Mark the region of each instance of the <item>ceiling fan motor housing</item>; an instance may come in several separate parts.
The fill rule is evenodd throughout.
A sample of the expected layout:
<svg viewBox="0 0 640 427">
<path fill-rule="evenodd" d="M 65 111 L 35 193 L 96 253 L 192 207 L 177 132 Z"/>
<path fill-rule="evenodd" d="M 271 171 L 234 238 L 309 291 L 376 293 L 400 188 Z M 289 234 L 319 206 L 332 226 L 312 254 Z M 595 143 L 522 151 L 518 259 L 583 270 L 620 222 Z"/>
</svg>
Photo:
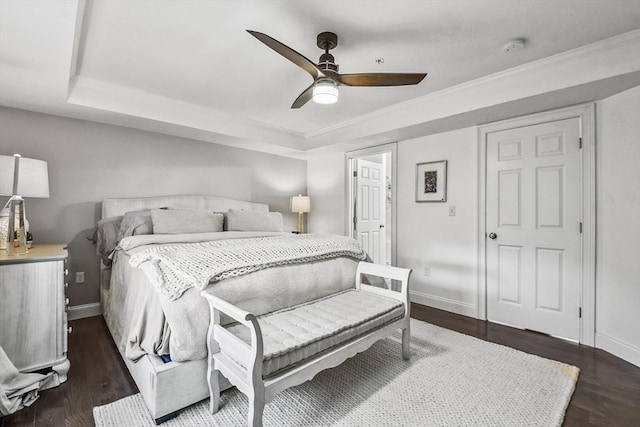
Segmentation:
<svg viewBox="0 0 640 427">
<path fill-rule="evenodd" d="M 329 49 L 330 50 L 336 47 L 338 43 L 338 39 L 336 34 L 332 32 L 323 32 L 317 35 L 317 46 L 326 52 L 320 56 L 318 66 L 320 69 L 325 70 L 336 72 L 338 71 L 338 65 L 335 64 L 334 56 L 329 53 Z"/>
<path fill-rule="evenodd" d="M 318 67 L 324 71 L 329 70 L 336 72 L 338 72 L 338 66 L 335 62 L 334 56 L 328 53 L 325 53 L 320 56 L 319 60 Z"/>
</svg>

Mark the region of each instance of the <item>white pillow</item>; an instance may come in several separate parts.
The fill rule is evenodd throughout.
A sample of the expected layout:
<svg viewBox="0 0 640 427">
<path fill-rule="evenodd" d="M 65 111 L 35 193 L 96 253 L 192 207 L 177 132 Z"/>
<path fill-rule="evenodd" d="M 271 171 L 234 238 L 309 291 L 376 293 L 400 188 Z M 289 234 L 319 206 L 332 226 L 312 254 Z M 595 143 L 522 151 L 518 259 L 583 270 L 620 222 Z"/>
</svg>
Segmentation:
<svg viewBox="0 0 640 427">
<path fill-rule="evenodd" d="M 283 218 L 281 212 L 270 212 L 252 211 L 234 210 L 232 209 L 227 212 L 227 231 L 258 231 L 283 232 Z"/>
<path fill-rule="evenodd" d="M 222 214 L 205 211 L 198 211 L 174 209 L 152 209 L 151 213 L 154 234 L 175 234 L 190 233 L 213 232 L 219 232 L 223 231 L 223 221 L 224 219 Z"/>
</svg>

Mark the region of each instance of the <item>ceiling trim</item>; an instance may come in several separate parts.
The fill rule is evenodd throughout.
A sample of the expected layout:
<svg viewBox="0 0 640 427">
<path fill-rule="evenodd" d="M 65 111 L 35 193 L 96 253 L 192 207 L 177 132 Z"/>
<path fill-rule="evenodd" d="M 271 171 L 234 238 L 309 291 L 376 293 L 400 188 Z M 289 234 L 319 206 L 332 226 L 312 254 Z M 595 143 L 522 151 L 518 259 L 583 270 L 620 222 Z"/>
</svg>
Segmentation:
<svg viewBox="0 0 640 427">
<path fill-rule="evenodd" d="M 297 149 L 303 149 L 303 134 L 266 124 L 179 100 L 98 80 L 77 75 L 73 78 L 67 101 L 70 104 L 122 114 L 216 133 L 221 133 L 232 137 Z"/>
<path fill-rule="evenodd" d="M 79 64 L 79 60 L 78 56 L 80 51 L 85 14 L 86 6 L 86 0 L 78 0 L 77 4 L 73 42 L 70 64 L 70 70 L 68 82 L 67 91 L 70 91 L 72 85 L 72 81 L 77 72 L 77 68 Z"/>
<path fill-rule="evenodd" d="M 563 103 L 563 94 L 584 85 L 595 85 L 608 79 L 625 75 L 632 76 L 640 71 L 640 29 L 467 82 L 359 116 L 353 119 L 306 133 L 294 131 L 205 106 L 91 78 L 82 75 L 82 56 L 92 4 L 86 0 L 77 0 L 68 3 L 68 16 L 75 19 L 74 26 L 70 28 L 66 54 L 56 77 L 55 91 L 44 92 L 45 102 L 38 107 L 14 100 L 3 105 L 23 108 L 87 120 L 114 124 L 209 142 L 296 157 L 310 155 L 320 148 L 338 150 L 349 144 L 378 144 L 415 137 L 416 132 L 439 128 L 437 124 L 491 109 L 498 110 L 511 103 L 536 98 L 546 97 L 546 106 Z"/>
<path fill-rule="evenodd" d="M 392 133 L 397 136 L 397 130 L 520 99 L 560 90 L 591 82 L 640 71 L 640 29 L 516 67 L 467 82 L 398 104 L 393 105 L 333 126 L 305 134 L 305 149 L 309 150 L 332 144 L 369 137 L 378 139 L 386 133 Z"/>
<path fill-rule="evenodd" d="M 134 118 L 149 120 L 183 129 L 181 133 L 190 128 L 196 133 L 212 132 L 212 136 L 217 134 L 225 136 L 224 140 L 234 141 L 245 140 L 249 146 L 260 147 L 260 151 L 265 150 L 265 144 L 296 150 L 302 150 L 304 146 L 304 135 L 299 132 L 231 114 L 164 96 L 82 76 L 82 48 L 86 34 L 87 16 L 92 11 L 86 0 L 78 0 L 75 24 L 66 102 L 71 105 L 120 114 Z"/>
</svg>

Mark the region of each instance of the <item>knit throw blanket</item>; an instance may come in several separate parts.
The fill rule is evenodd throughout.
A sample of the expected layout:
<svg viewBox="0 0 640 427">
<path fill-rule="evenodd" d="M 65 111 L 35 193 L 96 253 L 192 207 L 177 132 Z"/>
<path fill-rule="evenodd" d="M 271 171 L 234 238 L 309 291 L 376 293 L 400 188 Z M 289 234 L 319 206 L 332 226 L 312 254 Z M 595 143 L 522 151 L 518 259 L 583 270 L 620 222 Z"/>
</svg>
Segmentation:
<svg viewBox="0 0 640 427">
<path fill-rule="evenodd" d="M 131 256 L 130 263 L 135 268 L 146 262 L 151 262 L 151 270 L 162 293 L 172 300 L 179 298 L 187 289 L 194 287 L 203 291 L 210 282 L 239 276 L 274 266 L 302 263 L 345 256 L 361 260 L 366 259 L 366 254 L 356 240 L 342 236 L 335 236 L 282 234 L 275 236 L 211 241 L 207 242 L 164 245 L 145 249 Z"/>
</svg>

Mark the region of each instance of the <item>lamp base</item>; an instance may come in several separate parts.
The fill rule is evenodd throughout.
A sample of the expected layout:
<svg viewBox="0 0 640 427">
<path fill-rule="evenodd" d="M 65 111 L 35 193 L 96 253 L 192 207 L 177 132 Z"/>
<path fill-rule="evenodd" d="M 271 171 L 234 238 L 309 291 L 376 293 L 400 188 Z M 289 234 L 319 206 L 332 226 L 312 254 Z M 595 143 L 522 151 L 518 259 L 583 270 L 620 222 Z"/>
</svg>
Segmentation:
<svg viewBox="0 0 640 427">
<path fill-rule="evenodd" d="M 299 212 L 298 223 L 298 234 L 303 234 L 304 232 L 304 214 L 303 212 Z"/>
<path fill-rule="evenodd" d="M 9 209 L 7 236 L 5 237 L 6 247 L 8 256 L 26 254 L 28 250 L 26 240 L 25 203 L 21 196 L 13 195 L 4 207 Z"/>
</svg>

